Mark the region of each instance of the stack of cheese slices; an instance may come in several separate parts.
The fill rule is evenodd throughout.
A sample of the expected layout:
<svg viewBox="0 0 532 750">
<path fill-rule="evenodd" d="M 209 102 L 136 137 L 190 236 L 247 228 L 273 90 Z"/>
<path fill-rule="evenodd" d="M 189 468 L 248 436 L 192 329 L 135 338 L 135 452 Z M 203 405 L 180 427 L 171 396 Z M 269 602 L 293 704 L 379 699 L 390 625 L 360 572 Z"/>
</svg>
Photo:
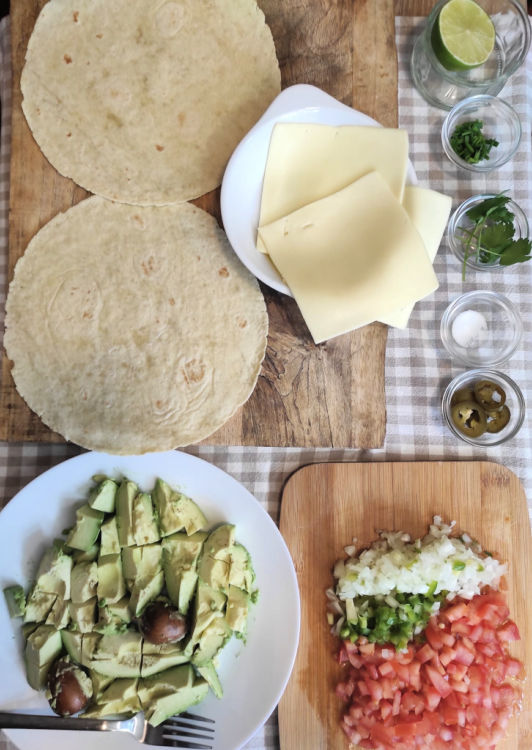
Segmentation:
<svg viewBox="0 0 532 750">
<path fill-rule="evenodd" d="M 406 131 L 368 126 L 335 126 L 312 124 L 278 123 L 272 133 L 264 179 L 257 242 L 258 249 L 267 254 L 294 295 L 314 340 L 318 343 L 375 321 L 401 328 L 406 327 L 415 302 L 432 293 L 439 286 L 432 265 L 450 213 L 452 199 L 434 191 L 407 185 L 408 139 Z"/>
</svg>

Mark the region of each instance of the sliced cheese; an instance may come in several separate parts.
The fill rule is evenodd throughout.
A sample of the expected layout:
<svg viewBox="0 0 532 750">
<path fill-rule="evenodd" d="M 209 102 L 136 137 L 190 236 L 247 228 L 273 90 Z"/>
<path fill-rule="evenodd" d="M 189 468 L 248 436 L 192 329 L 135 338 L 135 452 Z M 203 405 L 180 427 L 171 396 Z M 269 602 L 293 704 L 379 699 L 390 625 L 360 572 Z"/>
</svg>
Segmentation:
<svg viewBox="0 0 532 750">
<path fill-rule="evenodd" d="M 402 200 L 406 176 L 408 156 L 408 136 L 405 130 L 365 126 L 336 126 L 298 123 L 277 123 L 272 132 L 263 182 L 259 226 L 271 223 L 308 204 L 335 193 L 371 171 L 379 171 L 397 199 Z M 264 250 L 259 239 L 257 243 L 258 249 Z"/>
<path fill-rule="evenodd" d="M 386 316 L 414 299 L 418 300 L 436 290 L 438 283 L 422 241 L 406 212 L 379 172 L 371 172 L 340 191 L 308 205 L 260 229 L 260 235 L 274 263 L 292 291 L 314 340 L 318 343 Z"/>
<path fill-rule="evenodd" d="M 450 214 L 452 203 L 451 198 L 435 191 L 414 186 L 406 186 L 403 198 L 403 206 L 414 224 L 422 239 L 431 263 L 433 263 L 441 242 Z M 414 299 L 410 304 L 379 320 L 388 325 L 399 328 L 405 328 L 407 324 L 415 303 Z"/>
</svg>

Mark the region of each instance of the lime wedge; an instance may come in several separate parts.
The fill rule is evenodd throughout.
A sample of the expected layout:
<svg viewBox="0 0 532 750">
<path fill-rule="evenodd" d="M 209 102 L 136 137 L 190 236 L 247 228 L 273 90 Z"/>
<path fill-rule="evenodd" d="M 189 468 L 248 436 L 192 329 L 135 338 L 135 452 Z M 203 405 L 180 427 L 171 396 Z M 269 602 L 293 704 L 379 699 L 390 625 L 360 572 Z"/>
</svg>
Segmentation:
<svg viewBox="0 0 532 750">
<path fill-rule="evenodd" d="M 438 60 L 447 70 L 464 70 L 477 67 L 485 62 L 493 50 L 495 41 L 495 29 L 490 17 L 474 0 L 451 0 L 443 7 L 433 27 L 431 39 L 433 50 Z"/>
</svg>

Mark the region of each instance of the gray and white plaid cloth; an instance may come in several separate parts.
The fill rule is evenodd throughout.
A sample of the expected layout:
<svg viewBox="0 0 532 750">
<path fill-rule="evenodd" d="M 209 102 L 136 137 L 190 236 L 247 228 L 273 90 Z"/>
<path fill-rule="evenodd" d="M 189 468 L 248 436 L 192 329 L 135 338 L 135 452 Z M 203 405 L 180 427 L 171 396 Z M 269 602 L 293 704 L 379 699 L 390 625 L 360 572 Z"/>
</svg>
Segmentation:
<svg viewBox="0 0 532 750">
<path fill-rule="evenodd" d="M 330 461 L 440 460 L 486 459 L 503 464 L 515 472 L 524 485 L 532 514 L 532 444 L 530 414 L 516 438 L 506 445 L 487 449 L 474 448 L 457 441 L 442 423 L 439 403 L 445 384 L 462 369 L 451 362 L 439 339 L 439 323 L 446 306 L 462 293 L 474 289 L 489 289 L 506 294 L 518 307 L 523 320 L 524 334 L 521 346 L 508 364 L 501 368 L 517 381 L 529 403 L 532 396 L 532 370 L 529 366 L 532 323 L 532 263 L 508 268 L 502 272 L 482 273 L 468 272 L 467 283 L 462 283 L 460 265 L 450 252 L 445 239 L 434 264 L 441 286 L 432 296 L 417 304 L 406 331 L 390 329 L 386 362 L 387 431 L 384 448 L 378 450 L 326 449 L 199 446 L 187 447 L 186 452 L 199 456 L 226 471 L 247 487 L 278 523 L 281 491 L 286 478 L 297 468 L 308 463 Z M 532 84 L 532 54 L 499 95 L 517 108 L 523 127 L 523 136 L 519 150 L 511 162 L 488 176 L 472 176 L 451 166 L 442 151 L 439 133 L 445 113 L 426 104 L 413 87 L 409 75 L 409 59 L 413 36 L 418 32 L 422 19 L 396 18 L 396 36 L 399 66 L 399 124 L 409 132 L 410 153 L 420 184 L 452 196 L 454 207 L 471 194 L 508 189 L 532 220 L 532 160 L 531 156 Z M 8 502 L 19 489 L 48 468 L 83 451 L 70 444 L 0 443 L 0 506 Z M 10 131 L 10 71 L 9 18 L 0 23 L 0 93 L 2 108 L 0 170 L 0 252 L 5 260 L 0 267 L 0 312 L 2 316 L 7 286 L 7 245 Z M 276 711 L 246 746 L 246 750 L 279 749 Z M 14 750 L 14 746 L 0 736 L 0 750 Z"/>
</svg>

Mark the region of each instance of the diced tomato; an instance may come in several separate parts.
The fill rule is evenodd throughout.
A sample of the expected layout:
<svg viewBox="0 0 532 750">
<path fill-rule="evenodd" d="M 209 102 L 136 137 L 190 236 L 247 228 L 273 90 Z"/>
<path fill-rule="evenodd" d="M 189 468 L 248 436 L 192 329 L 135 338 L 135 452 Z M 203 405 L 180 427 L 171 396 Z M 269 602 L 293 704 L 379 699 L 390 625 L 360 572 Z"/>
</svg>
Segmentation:
<svg viewBox="0 0 532 750">
<path fill-rule="evenodd" d="M 452 689 L 449 684 L 440 674 L 433 666 L 426 664 L 424 667 L 426 674 L 433 685 L 443 698 L 447 697 L 452 691 Z"/>
<path fill-rule="evenodd" d="M 516 624 L 513 621 L 509 620 L 506 623 L 497 629 L 497 636 L 499 640 L 504 642 L 511 641 L 516 641 L 520 640 L 520 634 Z"/>
</svg>

